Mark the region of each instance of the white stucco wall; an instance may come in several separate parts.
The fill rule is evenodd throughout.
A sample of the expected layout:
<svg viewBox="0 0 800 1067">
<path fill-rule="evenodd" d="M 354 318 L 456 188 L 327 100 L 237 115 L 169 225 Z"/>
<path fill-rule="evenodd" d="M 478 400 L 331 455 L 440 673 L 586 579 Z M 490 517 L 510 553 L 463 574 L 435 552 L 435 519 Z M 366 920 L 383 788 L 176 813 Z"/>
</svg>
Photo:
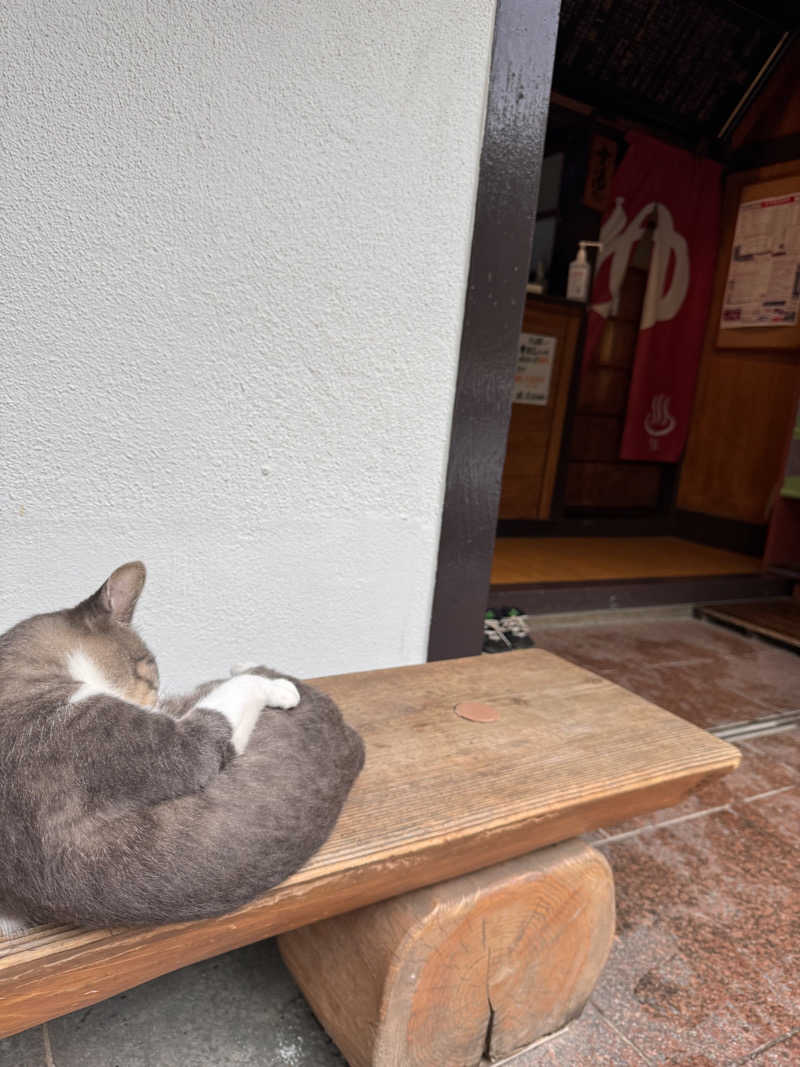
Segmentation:
<svg viewBox="0 0 800 1067">
<path fill-rule="evenodd" d="M 421 661 L 425 655 L 494 15 L 491 0 L 186 0 L 163 5 L 134 0 L 15 0 L 2 35 L 3 116 L 0 485 L 0 632 L 26 614 L 75 602 L 127 558 L 143 558 L 150 574 L 137 619 L 171 686 L 189 684 L 240 659 L 258 658 L 304 676 Z"/>
</svg>

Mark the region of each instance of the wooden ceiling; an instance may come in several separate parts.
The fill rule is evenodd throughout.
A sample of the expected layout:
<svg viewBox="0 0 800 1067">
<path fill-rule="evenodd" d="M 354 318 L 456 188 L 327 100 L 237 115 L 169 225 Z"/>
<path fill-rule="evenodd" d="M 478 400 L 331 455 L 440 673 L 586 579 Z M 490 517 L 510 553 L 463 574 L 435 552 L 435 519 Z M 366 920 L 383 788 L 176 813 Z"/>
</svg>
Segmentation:
<svg viewBox="0 0 800 1067">
<path fill-rule="evenodd" d="M 713 0 L 703 4 L 679 0 L 562 0 L 553 84 L 554 92 L 589 106 L 595 113 L 631 120 L 674 135 L 695 146 L 727 142 L 754 99 L 780 63 L 800 30 L 800 4 L 793 2 Z"/>
</svg>

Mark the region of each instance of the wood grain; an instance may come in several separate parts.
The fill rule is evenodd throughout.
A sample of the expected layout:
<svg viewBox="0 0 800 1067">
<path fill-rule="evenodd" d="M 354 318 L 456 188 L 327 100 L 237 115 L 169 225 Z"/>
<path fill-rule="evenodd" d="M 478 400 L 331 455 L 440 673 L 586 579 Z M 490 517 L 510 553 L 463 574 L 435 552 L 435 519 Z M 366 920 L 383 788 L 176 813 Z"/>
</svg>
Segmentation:
<svg viewBox="0 0 800 1067">
<path fill-rule="evenodd" d="M 800 133 L 800 84 L 796 74 L 800 66 L 800 37 L 790 47 L 765 87 L 745 113 L 732 138 L 734 148 L 777 140 Z"/>
<path fill-rule="evenodd" d="M 565 500 L 568 507 L 595 508 L 638 508 L 656 510 L 659 501 L 662 473 L 662 465 L 639 462 L 612 461 L 608 462 L 570 462 L 567 466 Z"/>
<path fill-rule="evenodd" d="M 622 422 L 613 416 L 577 414 L 573 417 L 570 458 L 574 461 L 584 462 L 617 462 L 622 432 Z"/>
<path fill-rule="evenodd" d="M 307 926 L 279 937 L 280 952 L 316 1015 L 352 1067 L 462 1067 L 479 1063 L 485 1051 L 494 1061 L 559 1028 L 581 1011 L 607 958 L 614 932 L 613 878 L 605 858 L 584 843 L 571 841 L 329 920 Z"/>
<path fill-rule="evenodd" d="M 783 568 L 796 580 L 800 580 L 800 500 L 779 497 L 776 501 L 770 520 L 768 537 L 764 555 L 764 565 L 769 568 Z"/>
<path fill-rule="evenodd" d="M 723 203 L 721 240 L 688 440 L 678 488 L 677 505 L 680 509 L 754 523 L 766 523 L 781 479 L 785 443 L 794 417 L 794 404 L 800 382 L 800 328 L 718 329 L 739 201 L 745 188 L 759 189 L 800 188 L 800 160 L 731 175 L 726 182 Z"/>
<path fill-rule="evenodd" d="M 735 603 L 708 604 L 696 609 L 698 613 L 720 621 L 725 622 L 750 632 L 758 633 L 785 644 L 800 648 L 800 604 L 790 597 Z"/>
<path fill-rule="evenodd" d="M 640 509 L 655 512 L 658 508 L 662 490 L 663 464 L 620 462 L 619 449 L 625 423 L 631 376 L 639 334 L 641 313 L 648 273 L 647 269 L 652 241 L 649 237 L 636 251 L 635 256 L 644 261 L 642 266 L 629 266 L 623 281 L 617 315 L 606 320 L 598 345 L 591 361 L 583 365 L 570 435 L 563 504 L 568 508 L 595 509 Z"/>
<path fill-rule="evenodd" d="M 558 26 L 559 0 L 497 0 L 494 33 L 463 326 L 454 401 L 428 649 L 430 661 L 479 654 L 482 643 L 482 628 L 495 534 L 522 317 L 549 100 L 549 88 Z"/>
<path fill-rule="evenodd" d="M 551 378 L 549 399 L 547 405 L 512 404 L 502 482 L 499 514 L 501 518 L 546 518 L 550 516 L 552 498 L 562 438 L 567 401 L 583 313 L 583 306 L 561 302 L 548 302 L 546 298 L 527 296 L 522 328 L 524 332 L 541 334 L 556 337 L 556 354 Z"/>
<path fill-rule="evenodd" d="M 743 352 L 709 352 L 702 363 L 689 438 L 678 489 L 677 506 L 683 509 L 747 522 L 764 524 L 768 518 L 782 478 L 782 461 L 785 439 L 794 415 L 794 399 L 800 379 L 800 363 L 792 355 Z"/>
<path fill-rule="evenodd" d="M 492 585 L 518 583 L 620 580 L 648 578 L 672 578 L 732 574 L 751 574 L 760 571 L 759 561 L 754 557 L 672 537 L 580 537 L 542 538 L 500 538 L 496 543 L 492 574 Z"/>
<path fill-rule="evenodd" d="M 630 816 L 678 803 L 701 779 L 732 770 L 739 762 L 738 750 L 615 685 L 540 649 L 496 657 L 479 657 L 319 679 L 314 683 L 334 697 L 366 741 L 367 762 L 329 842 L 299 872 L 277 889 L 235 913 L 214 920 L 153 928 L 87 932 L 67 929 L 54 938 L 52 927 L 29 936 L 19 950 L 0 956 L 0 1037 L 100 1000 L 168 971 L 268 936 L 497 863 Z M 501 713 L 496 723 L 471 723 L 455 715 L 454 706 L 467 700 L 490 704 Z"/>
<path fill-rule="evenodd" d="M 626 408 L 630 381 L 630 372 L 623 368 L 615 366 L 597 366 L 585 374 L 581 380 L 577 403 L 577 412 L 581 414 L 594 414 L 614 416 L 623 421 Z"/>
</svg>

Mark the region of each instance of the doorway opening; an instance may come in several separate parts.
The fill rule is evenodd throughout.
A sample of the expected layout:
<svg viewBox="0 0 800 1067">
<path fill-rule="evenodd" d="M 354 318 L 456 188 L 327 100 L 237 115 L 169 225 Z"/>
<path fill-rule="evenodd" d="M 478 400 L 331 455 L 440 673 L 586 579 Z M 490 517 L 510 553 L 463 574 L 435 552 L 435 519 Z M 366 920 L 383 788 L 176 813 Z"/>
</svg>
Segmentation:
<svg viewBox="0 0 800 1067">
<path fill-rule="evenodd" d="M 518 43 L 522 18 L 530 40 L 554 12 L 521 13 L 521 5 L 499 6 L 473 252 L 452 436 L 429 654 L 433 659 L 479 652 L 482 612 L 512 603 L 525 613 L 676 603 L 782 594 L 791 589 L 794 545 L 772 528 L 787 509 L 783 488 L 800 384 L 800 325 L 720 331 L 720 315 L 739 207 L 745 197 L 800 192 L 800 93 L 794 73 L 800 64 L 799 16 L 778 5 L 719 3 L 711 20 L 704 8 L 671 9 L 670 21 L 642 27 L 635 0 L 603 9 L 575 0 L 561 7 L 551 96 L 543 120 L 541 180 L 532 198 L 520 173 L 532 157 L 507 150 L 513 136 L 521 150 L 536 140 L 509 106 L 511 85 L 518 101 L 541 80 L 541 67 L 512 51 L 504 35 L 503 18 L 517 19 L 511 34 Z M 704 273 L 709 290 L 686 443 L 678 457 L 623 458 L 621 452 L 657 230 L 657 214 L 645 219 L 590 362 L 585 357 L 591 288 L 583 299 L 568 299 L 569 269 L 581 241 L 595 242 L 614 207 L 614 177 L 625 157 L 632 134 L 641 133 L 721 166 L 722 212 L 715 262 Z M 535 220 L 531 244 L 521 248 L 518 231 Z M 507 197 L 502 209 L 491 195 L 499 190 Z M 688 54 L 686 40 L 706 42 Z M 727 33 L 712 28 L 722 18 Z"/>
</svg>

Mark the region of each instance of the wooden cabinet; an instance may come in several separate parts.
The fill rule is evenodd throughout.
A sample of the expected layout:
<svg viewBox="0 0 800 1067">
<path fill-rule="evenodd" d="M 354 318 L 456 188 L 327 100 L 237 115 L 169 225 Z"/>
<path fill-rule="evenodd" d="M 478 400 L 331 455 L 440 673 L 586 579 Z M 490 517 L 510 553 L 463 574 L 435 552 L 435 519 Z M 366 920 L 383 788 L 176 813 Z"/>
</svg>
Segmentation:
<svg viewBox="0 0 800 1067">
<path fill-rule="evenodd" d="M 524 333 L 544 335 L 555 339 L 555 353 L 546 404 L 513 403 L 502 483 L 499 515 L 501 519 L 546 519 L 550 517 L 553 492 L 561 444 L 567 401 L 585 305 L 559 299 L 528 295 L 522 327 Z"/>
</svg>

